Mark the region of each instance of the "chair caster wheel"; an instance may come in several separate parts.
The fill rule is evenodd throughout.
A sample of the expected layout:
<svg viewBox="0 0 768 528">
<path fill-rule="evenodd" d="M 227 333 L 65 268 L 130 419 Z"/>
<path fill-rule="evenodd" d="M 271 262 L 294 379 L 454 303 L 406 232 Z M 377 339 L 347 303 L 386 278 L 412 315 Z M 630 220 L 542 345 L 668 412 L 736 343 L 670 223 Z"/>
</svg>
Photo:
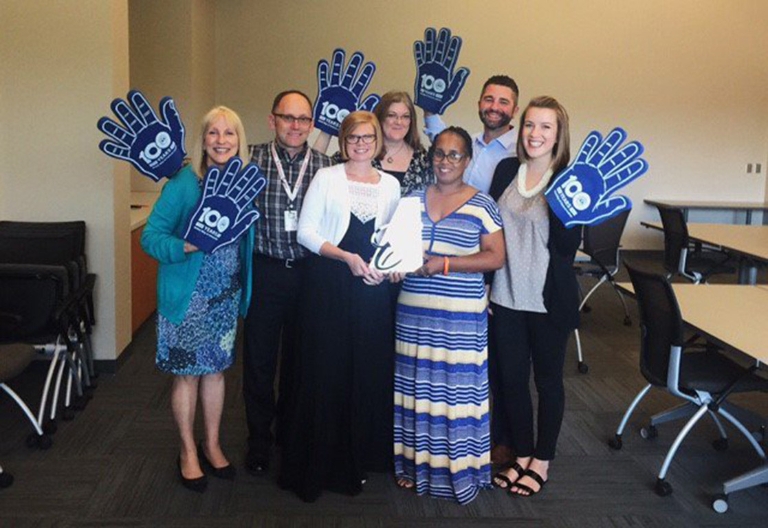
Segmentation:
<svg viewBox="0 0 768 528">
<path fill-rule="evenodd" d="M 36 433 L 32 433 L 27 436 L 26 441 L 27 447 L 32 448 L 37 448 L 43 450 L 49 449 L 52 445 L 52 440 L 49 436 L 45 434 L 41 435 L 37 435 Z"/>
<path fill-rule="evenodd" d="M 618 434 L 616 434 L 614 438 L 610 439 L 608 442 L 609 447 L 613 449 L 614 450 L 621 450 L 623 446 L 622 440 L 622 436 Z"/>
<path fill-rule="evenodd" d="M 578 364 L 577 368 L 579 373 L 583 374 L 587 374 L 589 371 L 589 367 L 586 363 L 582 362 L 578 362 Z"/>
<path fill-rule="evenodd" d="M 62 419 L 66 421 L 70 421 L 74 419 L 75 415 L 75 413 L 74 409 L 70 407 L 67 407 L 62 410 L 61 416 L 62 414 Z"/>
<path fill-rule="evenodd" d="M 719 452 L 725 451 L 727 450 L 729 445 L 728 443 L 728 439 L 726 438 L 718 438 L 712 442 L 712 445 L 715 450 Z"/>
<path fill-rule="evenodd" d="M 655 425 L 648 425 L 650 426 L 640 428 L 640 435 L 642 438 L 647 440 L 656 438 L 658 435 L 658 431 Z"/>
<path fill-rule="evenodd" d="M 719 494 L 714 497 L 712 503 L 712 507 L 715 512 L 719 513 L 723 513 L 727 512 L 729 506 L 728 503 L 728 497 L 724 494 Z"/>
<path fill-rule="evenodd" d="M 10 487 L 13 483 L 14 479 L 13 475 L 6 473 L 0 473 L 0 488 L 5 488 Z"/>
<path fill-rule="evenodd" d="M 43 435 L 38 437 L 38 445 L 37 447 L 42 450 L 46 450 L 50 448 L 51 447 L 53 443 L 51 437 L 45 434 L 44 434 Z"/>
<path fill-rule="evenodd" d="M 74 399 L 72 406 L 75 410 L 80 411 L 84 410 L 86 407 L 88 402 L 88 398 L 85 396 L 81 396 Z"/>
<path fill-rule="evenodd" d="M 57 423 L 55 420 L 48 420 L 42 425 L 43 432 L 49 435 L 55 434 L 58 428 Z"/>
<path fill-rule="evenodd" d="M 592 309 L 591 306 L 587 305 L 584 305 L 581 310 L 583 313 L 587 313 L 591 312 Z"/>
<path fill-rule="evenodd" d="M 624 326 L 631 326 L 632 324 L 631 319 L 629 316 L 625 316 L 624 320 L 623 321 Z"/>
<path fill-rule="evenodd" d="M 672 494 L 673 490 L 672 486 L 667 482 L 663 479 L 657 479 L 655 489 L 656 494 L 662 497 Z"/>
</svg>

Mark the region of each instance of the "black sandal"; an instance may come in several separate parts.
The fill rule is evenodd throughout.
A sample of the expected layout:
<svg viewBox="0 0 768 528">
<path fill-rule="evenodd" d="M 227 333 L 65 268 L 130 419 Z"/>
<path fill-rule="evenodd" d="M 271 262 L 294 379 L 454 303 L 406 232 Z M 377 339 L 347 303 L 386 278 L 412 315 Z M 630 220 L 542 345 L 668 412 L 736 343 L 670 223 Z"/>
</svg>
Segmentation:
<svg viewBox="0 0 768 528">
<path fill-rule="evenodd" d="M 546 481 L 535 471 L 531 469 L 528 469 L 523 472 L 517 482 L 513 485 L 520 490 L 525 491 L 528 493 L 527 495 L 512 491 L 510 486 L 509 493 L 517 497 L 530 497 L 535 495 L 542 491 Z M 527 476 L 539 484 L 539 489 L 534 491 L 532 488 L 524 484 L 520 484 L 519 481 L 523 476 Z"/>
<path fill-rule="evenodd" d="M 516 480 L 520 478 L 525 472 L 525 471 L 521 465 L 515 461 L 516 462 L 511 463 L 506 466 L 505 470 L 498 472 L 493 476 L 493 484 L 494 486 L 504 490 L 508 490 L 514 485 Z M 518 475 L 517 479 L 513 481 L 503 472 L 508 469 L 514 469 Z M 497 479 L 506 485 L 502 485 L 496 482 Z"/>
</svg>

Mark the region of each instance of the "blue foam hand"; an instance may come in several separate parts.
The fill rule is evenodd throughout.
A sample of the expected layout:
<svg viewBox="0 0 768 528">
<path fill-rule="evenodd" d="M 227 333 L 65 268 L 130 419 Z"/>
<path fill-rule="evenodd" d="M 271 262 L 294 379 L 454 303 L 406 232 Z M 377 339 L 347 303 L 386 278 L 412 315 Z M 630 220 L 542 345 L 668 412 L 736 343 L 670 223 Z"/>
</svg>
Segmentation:
<svg viewBox="0 0 768 528">
<path fill-rule="evenodd" d="M 202 196 L 188 222 L 184 239 L 206 253 L 211 253 L 238 240 L 245 231 L 258 220 L 260 214 L 254 205 L 254 199 L 266 185 L 266 180 L 258 166 L 250 162 L 242 169 L 243 162 L 238 158 L 233 156 L 223 169 L 213 166 L 206 173 Z"/>
<path fill-rule="evenodd" d="M 463 66 L 453 73 L 462 44 L 462 39 L 457 36 L 451 36 L 451 31 L 447 28 L 442 28 L 436 36 L 436 30 L 430 27 L 424 31 L 424 41 L 414 41 L 414 55 L 416 67 L 416 77 L 414 86 L 415 104 L 426 111 L 435 114 L 442 114 L 448 106 L 457 100 L 471 71 Z"/>
<path fill-rule="evenodd" d="M 644 174 L 648 168 L 648 163 L 640 157 L 644 150 L 639 142 L 633 141 L 621 147 L 628 134 L 621 128 L 614 128 L 605 139 L 596 131 L 591 132 L 586 138 L 573 162 L 562 172 L 556 178 L 545 194 L 548 202 L 553 211 L 566 227 L 571 227 L 581 224 L 588 225 L 598 224 L 632 207 L 631 199 L 613 193 Z"/>
<path fill-rule="evenodd" d="M 363 65 L 364 57 L 361 52 L 354 52 L 345 70 L 345 60 L 346 54 L 343 49 L 336 49 L 333 54 L 331 66 L 325 59 L 320 60 L 317 67 L 318 83 L 318 95 L 314 105 L 314 119 L 315 127 L 333 136 L 338 136 L 341 123 L 346 116 L 353 111 L 360 110 L 372 111 L 380 100 L 380 95 L 370 94 L 361 102 L 362 95 L 368 87 L 376 70 L 375 64 L 369 61 Z"/>
<path fill-rule="evenodd" d="M 166 97 L 161 100 L 160 105 L 163 121 L 159 120 L 157 115 L 142 92 L 133 90 L 128 93 L 127 101 L 116 98 L 111 105 L 112 111 L 120 119 L 120 124 L 107 117 L 102 117 L 97 124 L 98 129 L 110 138 L 101 141 L 99 145 L 100 150 L 111 157 L 129 162 L 139 171 L 157 182 L 164 177 L 170 177 L 181 168 L 186 154 L 184 147 L 185 130 L 172 98 Z"/>
</svg>

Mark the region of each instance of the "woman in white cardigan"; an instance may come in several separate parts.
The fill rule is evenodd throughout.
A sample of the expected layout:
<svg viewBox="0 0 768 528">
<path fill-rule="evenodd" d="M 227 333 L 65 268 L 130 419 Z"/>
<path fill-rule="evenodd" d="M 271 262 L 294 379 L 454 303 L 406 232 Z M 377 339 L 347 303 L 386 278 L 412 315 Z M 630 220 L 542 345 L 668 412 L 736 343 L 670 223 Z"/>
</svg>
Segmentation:
<svg viewBox="0 0 768 528">
<path fill-rule="evenodd" d="M 283 446 L 280 485 L 293 491 L 305 501 L 315 501 L 324 489 L 354 495 L 360 493 L 368 472 L 388 471 L 391 467 L 394 340 L 391 286 L 381 273 L 369 265 L 375 249 L 370 240 L 375 230 L 389 221 L 400 198 L 400 185 L 393 176 L 375 169 L 371 163 L 382 149 L 382 133 L 377 118 L 370 112 L 353 112 L 342 123 L 339 139 L 344 163 L 317 172 L 306 194 L 300 217 L 297 236 L 299 242 L 317 255 L 309 260 L 301 321 L 300 352 L 296 374 L 298 391 L 290 410 L 289 427 Z"/>
</svg>

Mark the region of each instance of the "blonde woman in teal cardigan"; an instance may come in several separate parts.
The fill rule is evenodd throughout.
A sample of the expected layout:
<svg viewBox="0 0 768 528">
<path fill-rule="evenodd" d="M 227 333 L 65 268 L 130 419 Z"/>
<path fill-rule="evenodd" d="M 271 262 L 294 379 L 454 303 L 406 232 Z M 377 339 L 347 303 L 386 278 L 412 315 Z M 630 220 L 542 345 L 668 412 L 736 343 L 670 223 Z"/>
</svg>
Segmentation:
<svg viewBox="0 0 768 528">
<path fill-rule="evenodd" d="M 248 163 L 248 149 L 242 122 L 232 110 L 219 105 L 203 118 L 200 134 L 193 149 L 193 162 L 181 170 L 166 183 L 142 233 L 141 242 L 143 249 L 159 262 L 157 291 L 158 295 L 157 350 L 156 365 L 161 371 L 173 374 L 172 405 L 173 415 L 179 430 L 181 446 L 178 462 L 179 478 L 186 488 L 202 493 L 207 487 L 206 473 L 229 480 L 234 478 L 235 470 L 221 450 L 219 432 L 225 392 L 223 371 L 233 364 L 238 315 L 245 317 L 251 294 L 251 266 L 255 228 L 250 228 L 238 243 L 224 247 L 207 255 L 182 238 L 189 219 L 202 192 L 202 180 L 209 166 L 223 167 L 234 155 Z M 196 445 L 194 437 L 194 423 L 198 397 L 203 411 L 205 439 Z"/>
</svg>

